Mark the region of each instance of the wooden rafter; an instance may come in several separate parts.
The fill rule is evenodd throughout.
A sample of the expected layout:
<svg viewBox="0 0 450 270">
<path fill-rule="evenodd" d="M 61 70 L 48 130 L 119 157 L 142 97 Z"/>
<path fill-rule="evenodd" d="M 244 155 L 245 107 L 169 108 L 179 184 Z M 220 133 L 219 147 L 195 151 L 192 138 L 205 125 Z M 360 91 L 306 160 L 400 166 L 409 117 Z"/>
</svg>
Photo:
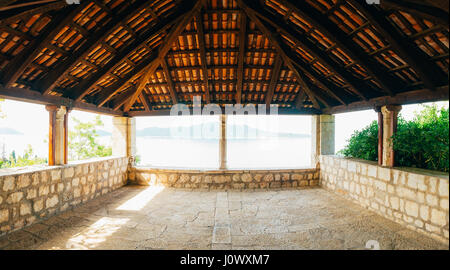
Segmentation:
<svg viewBox="0 0 450 270">
<path fill-rule="evenodd" d="M 110 51 L 115 50 L 109 46 L 104 40 L 112 34 L 117 28 L 126 24 L 126 22 L 141 10 L 149 5 L 149 1 L 140 0 L 135 2 L 119 14 L 112 14 L 112 18 L 108 24 L 104 28 L 108 30 L 106 31 L 102 28 L 90 36 L 89 38 L 78 51 L 78 53 L 70 56 L 68 59 L 63 62 L 56 68 L 52 70 L 49 74 L 36 84 L 36 89 L 41 89 L 42 93 L 47 94 L 51 92 L 56 87 L 57 83 L 71 71 L 73 67 L 88 56 L 96 47 L 100 45 L 107 48 Z"/>
<path fill-rule="evenodd" d="M 161 61 L 161 65 L 163 69 L 164 74 L 169 87 L 168 87 L 172 102 L 174 105 L 178 103 L 178 97 L 177 99 L 176 89 L 172 79 L 172 77 L 168 68 L 168 65 L 166 59 L 162 59 Z"/>
<path fill-rule="evenodd" d="M 340 96 L 336 94 L 337 90 L 338 90 L 337 87 L 332 84 L 327 80 L 325 79 L 321 79 L 310 66 L 303 64 L 301 64 L 301 60 L 291 55 L 292 56 L 289 56 L 293 62 L 303 73 L 307 74 L 312 77 L 314 77 L 315 81 L 314 83 L 316 84 L 322 89 L 331 97 L 332 97 L 337 100 L 337 101 L 343 105 L 347 104 Z"/>
<path fill-rule="evenodd" d="M 314 93 L 310 90 L 289 58 L 286 54 L 283 48 L 280 44 L 281 43 L 280 38 L 271 32 L 262 22 L 258 17 L 253 9 L 249 8 L 247 4 L 242 0 L 238 0 L 238 5 L 244 10 L 247 15 L 266 36 L 275 47 L 278 53 L 282 58 L 285 63 L 288 67 L 294 74 L 297 80 L 302 87 L 306 92 L 309 97 L 313 103 L 316 109 L 321 109 L 315 97 Z"/>
<path fill-rule="evenodd" d="M 365 110 L 372 109 L 378 106 L 383 106 L 389 104 L 412 104 L 425 102 L 429 102 L 449 100 L 449 85 L 446 86 L 438 87 L 433 91 L 429 89 L 421 89 L 397 94 L 392 97 L 381 97 L 369 99 L 368 101 L 359 101 L 353 102 L 345 106 L 337 106 L 329 108 L 323 110 L 323 113 L 329 114 L 333 114 L 346 112 L 350 111 Z"/>
<path fill-rule="evenodd" d="M 238 65 L 237 71 L 236 98 L 236 103 L 239 104 L 242 102 L 243 78 L 244 80 L 244 63 L 245 55 L 246 43 L 247 35 L 246 37 L 247 19 L 245 12 L 241 12 L 241 20 L 239 38 L 239 44 Z"/>
<path fill-rule="evenodd" d="M 48 45 L 54 37 L 56 35 L 60 32 L 62 28 L 72 21 L 74 17 L 78 15 L 80 11 L 84 9 L 89 2 L 84 0 L 80 5 L 76 5 L 76 8 L 70 6 L 66 7 L 71 11 L 68 15 L 65 11 L 58 12 L 58 14 L 46 28 L 46 29 L 38 38 L 34 39 L 20 55 L 14 58 L 14 60 L 9 63 L 6 69 L 7 71 L 3 77 L 2 81 L 5 86 L 8 87 L 16 81 L 28 65 L 38 56 L 42 49 Z"/>
<path fill-rule="evenodd" d="M 24 10 L 20 10 L 20 12 L 16 13 L 9 14 L 6 16 L 2 17 L 0 24 L 1 25 L 9 24 L 10 23 L 22 18 L 26 18 L 32 16 L 36 14 L 40 14 L 44 13 L 67 6 L 67 3 L 64 1 L 59 1 L 55 2 L 52 2 L 48 3 L 48 2 L 41 4 L 38 6 L 30 6 L 28 9 Z"/>
<path fill-rule="evenodd" d="M 307 20 L 312 25 L 331 40 L 346 54 L 366 70 L 371 77 L 381 86 L 383 91 L 392 96 L 398 88 L 402 87 L 396 78 L 395 78 L 387 71 L 380 67 L 379 63 L 375 62 L 372 58 L 368 57 L 360 47 L 356 46 L 346 34 L 335 24 L 330 21 L 327 16 L 324 15 L 303 1 L 296 1 L 294 5 L 293 0 L 279 0 L 282 4 L 287 6 L 297 14 L 301 15 L 303 19 Z"/>
<path fill-rule="evenodd" d="M 380 3 L 384 7 L 390 8 L 394 8 L 407 11 L 407 12 L 429 20 L 444 27 L 448 28 L 449 20 L 449 14 L 443 10 L 439 8 L 428 5 L 423 2 L 421 3 L 417 1 L 393 0 L 384 0 Z"/>
<path fill-rule="evenodd" d="M 89 79 L 75 88 L 70 90 L 70 96 L 77 100 L 82 100 L 95 86 L 103 77 L 113 72 L 120 64 L 131 56 L 135 51 L 137 49 L 145 45 L 146 42 L 158 35 L 168 30 L 172 25 L 180 20 L 181 13 L 177 13 L 161 21 L 158 24 L 145 34 L 140 36 L 122 52 L 114 57 L 107 65 L 97 72 Z M 133 70 L 125 75 L 109 88 L 103 90 L 100 98 L 97 102 L 101 107 L 105 103 L 116 93 L 123 89 L 123 86 L 132 78 L 142 72 L 145 66 L 155 59 L 157 55 L 156 52 L 152 52 L 151 56 L 142 62 L 146 65 L 140 64 L 135 66 Z"/>
<path fill-rule="evenodd" d="M 267 92 L 265 101 L 267 108 L 271 103 L 273 99 L 274 94 L 280 75 L 280 73 L 282 65 L 282 61 L 281 57 L 279 57 L 275 56 L 274 67 L 272 71 L 271 78 Z"/>
<path fill-rule="evenodd" d="M 152 106 L 151 105 L 147 95 L 143 93 L 141 93 L 141 96 L 140 94 L 139 98 L 141 101 L 145 109 L 146 112 L 151 111 Z"/>
<path fill-rule="evenodd" d="M 290 25 L 268 13 L 262 8 L 260 7 L 256 10 L 254 10 L 257 16 L 261 17 L 261 18 L 295 43 L 295 46 L 300 46 L 306 49 L 312 55 L 322 64 L 326 67 L 333 73 L 339 76 L 345 80 L 348 84 L 353 92 L 357 95 L 363 100 L 367 100 L 367 96 L 360 91 L 369 87 L 364 81 L 359 79 L 354 76 L 344 68 L 339 66 L 332 60 L 330 56 L 320 49 L 308 39 L 303 35 L 299 35 Z"/>
<path fill-rule="evenodd" d="M 426 88 L 434 89 L 438 86 L 445 84 L 448 84 L 448 76 L 444 75 L 441 69 L 425 55 L 425 53 L 399 33 L 392 24 L 387 20 L 386 16 L 382 10 L 378 10 L 372 5 L 368 5 L 362 0 L 349 0 L 349 2 L 359 10 L 375 27 L 389 43 L 393 51 L 394 51 L 410 66 L 416 71 L 423 82 Z"/>
<path fill-rule="evenodd" d="M 135 91 L 135 87 L 129 87 L 131 88 L 127 90 L 117 96 L 113 101 L 114 105 L 113 106 L 113 110 L 118 110 L 130 97 Z"/>
<path fill-rule="evenodd" d="M 123 112 L 119 110 L 117 111 L 107 108 L 99 108 L 95 105 L 83 102 L 77 101 L 67 98 L 50 95 L 43 95 L 37 91 L 33 91 L 21 88 L 8 88 L 0 86 L 0 98 L 4 98 L 9 99 L 33 103 L 47 105 L 49 104 L 59 106 L 63 106 L 80 110 L 93 112 L 103 114 L 117 116 L 122 116 Z"/>
<path fill-rule="evenodd" d="M 206 103 L 210 103 L 211 102 L 209 86 L 209 82 L 207 65 L 206 54 L 206 49 L 204 33 L 203 24 L 203 20 L 201 14 L 201 12 L 197 12 L 195 16 L 196 17 L 197 27 L 199 47 L 200 58 L 202 71 L 203 75 L 203 82 L 205 89 Z"/>
<path fill-rule="evenodd" d="M 127 113 L 140 94 L 143 90 L 149 79 L 153 74 L 158 66 L 160 65 L 161 61 L 166 55 L 170 49 L 173 43 L 178 37 L 178 36 L 184 29 L 189 21 L 191 21 L 195 12 L 200 9 L 202 5 L 202 1 L 197 0 L 193 6 L 191 1 L 186 1 L 191 3 L 182 2 L 184 7 L 189 10 L 181 20 L 181 21 L 176 24 L 165 39 L 164 42 L 158 51 L 158 56 L 146 69 L 144 74 L 140 80 L 137 88 L 135 92 L 131 97 L 129 101 L 125 105 L 124 109 Z"/>
</svg>

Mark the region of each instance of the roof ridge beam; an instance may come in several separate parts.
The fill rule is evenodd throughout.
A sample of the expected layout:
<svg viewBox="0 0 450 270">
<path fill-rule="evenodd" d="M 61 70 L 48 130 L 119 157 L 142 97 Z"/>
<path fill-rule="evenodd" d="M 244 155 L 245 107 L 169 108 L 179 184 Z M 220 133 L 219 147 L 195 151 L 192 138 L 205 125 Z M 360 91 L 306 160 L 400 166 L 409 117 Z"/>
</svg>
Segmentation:
<svg viewBox="0 0 450 270">
<path fill-rule="evenodd" d="M 75 54 L 73 54 L 56 68 L 48 74 L 36 84 L 36 89 L 42 88 L 42 93 L 47 94 L 54 89 L 59 81 L 68 74 L 74 66 L 84 59 L 98 46 L 104 44 L 107 49 L 111 50 L 109 45 L 103 41 L 120 26 L 124 24 L 133 16 L 138 12 L 150 4 L 148 1 L 137 1 L 124 10 L 122 13 L 113 15 L 109 23 L 91 35 L 88 40 L 84 43 L 82 48 Z"/>
<path fill-rule="evenodd" d="M 393 95 L 396 89 L 400 86 L 397 80 L 385 70 L 378 67 L 381 66 L 373 61 L 365 55 L 364 51 L 354 44 L 351 43 L 347 35 L 338 27 L 329 21 L 328 17 L 319 12 L 315 9 L 309 6 L 306 2 L 300 1 L 293 4 L 291 0 L 279 0 L 284 4 L 301 16 L 313 25 L 313 28 L 317 29 L 325 35 L 348 55 L 358 64 L 361 65 L 376 82 L 381 85 L 382 89 L 389 95 Z"/>
<path fill-rule="evenodd" d="M 278 53 L 282 58 L 285 63 L 294 74 L 295 77 L 303 89 L 304 89 L 314 105 L 315 108 L 320 110 L 320 106 L 315 97 L 314 93 L 309 88 L 304 81 L 300 75 L 297 70 L 293 65 L 289 57 L 288 58 L 280 43 L 279 38 L 266 27 L 261 21 L 256 14 L 256 12 L 247 5 L 247 1 L 241 0 L 237 0 L 238 4 L 244 11 L 247 15 L 266 36 L 275 47 Z"/>
<path fill-rule="evenodd" d="M 240 13 L 241 17 L 240 29 L 239 40 L 238 65 L 237 72 L 237 79 L 236 92 L 237 90 L 236 97 L 236 103 L 239 104 L 242 102 L 243 79 L 244 77 L 244 65 L 245 57 L 246 41 L 247 37 L 246 34 L 247 22 L 247 18 L 246 13 L 242 12 Z"/>
<path fill-rule="evenodd" d="M 265 100 L 267 108 L 268 107 L 269 107 L 273 99 L 273 98 L 277 83 L 279 79 L 282 63 L 281 57 L 279 57 L 275 56 L 274 67 L 272 71 L 272 75 L 266 95 L 266 100 Z"/>
<path fill-rule="evenodd" d="M 189 10 L 176 25 L 172 28 L 170 32 L 166 37 L 163 43 L 159 49 L 157 58 L 151 62 L 145 70 L 144 74 L 141 78 L 139 82 L 136 90 L 124 107 L 124 111 L 128 112 L 129 111 L 139 95 L 140 95 L 148 81 L 153 74 L 156 69 L 164 58 L 170 49 L 173 43 L 181 32 L 185 29 L 186 26 L 193 18 L 194 13 L 203 5 L 203 1 L 197 0 L 194 5 L 191 1 L 185 1 L 179 4 L 184 8 Z"/>
<path fill-rule="evenodd" d="M 367 97 L 358 88 L 368 88 L 368 85 L 364 81 L 360 80 L 354 76 L 349 71 L 344 68 L 338 66 L 331 58 L 331 57 L 302 35 L 296 34 L 296 31 L 289 25 L 279 20 L 275 22 L 272 14 L 270 18 L 268 14 L 264 14 L 268 12 L 264 9 L 265 10 L 261 10 L 255 11 L 257 15 L 275 28 L 280 32 L 281 32 L 294 42 L 296 46 L 300 45 L 308 51 L 312 55 L 322 64 L 328 68 L 331 72 L 339 76 L 347 82 L 351 87 L 352 91 L 362 99 L 367 101 Z"/>
<path fill-rule="evenodd" d="M 54 18 L 52 20 L 49 25 L 46 26 L 46 30 L 40 34 L 40 36 L 33 40 L 20 55 L 16 56 L 13 61 L 11 61 L 5 69 L 7 71 L 2 78 L 3 84 L 7 87 L 11 86 L 18 79 L 22 73 L 26 68 L 39 54 L 42 50 L 42 48 L 49 44 L 52 38 L 61 31 L 61 30 L 66 24 L 70 23 L 77 14 L 84 9 L 89 2 L 84 0 L 80 5 L 76 5 L 76 7 L 70 6 L 66 6 L 70 11 L 69 15 L 65 12 L 61 12 Z"/>
<path fill-rule="evenodd" d="M 208 72 L 206 60 L 206 49 L 204 33 L 203 24 L 203 20 L 200 11 L 196 13 L 195 18 L 196 16 L 197 30 L 198 39 L 199 45 L 198 43 L 199 49 L 202 69 L 204 84 L 205 89 L 206 103 L 210 103 L 211 99 L 210 100 L 209 81 Z"/>
<path fill-rule="evenodd" d="M 444 74 L 440 68 L 419 48 L 415 46 L 400 34 L 394 25 L 388 21 L 383 11 L 379 11 L 371 5 L 367 5 L 365 1 L 350 0 L 348 1 L 360 11 L 375 27 L 388 42 L 391 46 L 391 49 L 397 54 L 414 69 L 422 80 L 426 88 L 433 90 L 443 82 L 448 84 L 448 76 Z"/>
</svg>

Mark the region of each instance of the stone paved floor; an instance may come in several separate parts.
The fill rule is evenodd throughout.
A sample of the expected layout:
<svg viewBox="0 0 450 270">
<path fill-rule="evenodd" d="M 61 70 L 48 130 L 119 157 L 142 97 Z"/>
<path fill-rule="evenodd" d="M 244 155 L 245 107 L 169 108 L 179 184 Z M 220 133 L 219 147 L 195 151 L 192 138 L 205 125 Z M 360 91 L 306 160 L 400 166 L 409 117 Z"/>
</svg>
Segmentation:
<svg viewBox="0 0 450 270">
<path fill-rule="evenodd" d="M 382 249 L 448 249 L 448 246 L 405 228 L 366 210 L 350 202 L 322 189 L 267 191 L 195 191 L 128 186 L 69 211 L 32 226 L 0 238 L 0 249 L 364 249 L 368 240 L 378 240 Z"/>
</svg>

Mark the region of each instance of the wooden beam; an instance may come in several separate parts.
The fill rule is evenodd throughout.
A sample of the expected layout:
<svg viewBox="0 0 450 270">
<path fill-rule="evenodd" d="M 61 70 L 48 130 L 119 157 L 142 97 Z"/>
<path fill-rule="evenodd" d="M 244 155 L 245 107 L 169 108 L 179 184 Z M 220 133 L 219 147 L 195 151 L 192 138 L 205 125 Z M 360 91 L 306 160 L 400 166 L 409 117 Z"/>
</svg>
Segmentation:
<svg viewBox="0 0 450 270">
<path fill-rule="evenodd" d="M 64 117 L 64 164 L 68 164 L 68 152 L 69 154 L 68 145 L 68 136 L 69 130 L 68 132 L 69 126 L 69 114 L 70 110 L 68 108 Z"/>
<path fill-rule="evenodd" d="M 172 102 L 174 105 L 178 103 L 178 97 L 177 99 L 176 89 L 173 82 L 168 66 L 166 59 L 165 58 L 161 60 L 161 63 L 165 77 L 169 87 L 169 91 L 172 101 Z"/>
<path fill-rule="evenodd" d="M 67 24 L 85 8 L 89 1 L 84 1 L 79 5 L 68 6 L 66 12 L 62 11 L 58 12 L 56 17 L 52 18 L 52 20 L 45 30 L 41 33 L 39 37 L 34 39 L 21 54 L 15 57 L 14 60 L 9 63 L 5 69 L 6 71 L 2 79 L 4 86 L 9 87 L 18 79 L 25 69 L 39 54 L 51 41 Z"/>
<path fill-rule="evenodd" d="M 203 20 L 201 15 L 200 11 L 196 13 L 196 17 L 199 48 L 201 64 L 203 76 L 203 82 L 205 89 L 206 103 L 210 103 L 211 101 L 210 96 L 209 83 L 209 79 L 207 66 L 206 53 L 206 49 L 204 33 L 203 24 Z"/>
<path fill-rule="evenodd" d="M 203 3 L 199 0 L 197 0 L 193 6 L 191 1 L 185 1 L 179 5 L 182 5 L 184 9 L 189 10 L 184 16 L 181 21 L 176 24 L 165 39 L 164 42 L 158 51 L 158 57 L 149 65 L 141 79 L 138 85 L 136 92 L 132 95 L 130 99 L 125 105 L 124 109 L 127 113 L 140 94 L 143 90 L 150 77 L 152 76 L 154 72 L 168 52 L 180 33 L 184 30 L 186 26 L 193 17 L 194 13 L 200 9 Z"/>
<path fill-rule="evenodd" d="M 4 16 L 3 15 L 1 20 L 0 25 L 4 25 L 9 24 L 19 19 L 26 18 L 32 16 L 36 14 L 40 14 L 65 7 L 68 4 L 64 1 L 59 1 L 55 2 L 55 0 L 51 1 L 47 1 L 44 3 L 36 7 L 37 6 L 31 6 L 24 10 L 22 9 L 17 13 L 12 13 Z M 2 15 L 1 12 L 0 15 Z"/>
<path fill-rule="evenodd" d="M 266 106 L 269 107 L 272 101 L 274 94 L 276 86 L 280 76 L 280 72 L 282 65 L 282 61 L 281 57 L 275 56 L 274 67 L 272 71 L 271 81 L 270 81 L 268 89 L 266 95 Z"/>
<path fill-rule="evenodd" d="M 449 20 L 449 15 L 447 10 L 447 12 L 439 8 L 425 4 L 422 0 L 420 3 L 415 1 L 395 0 L 382 0 L 381 3 L 382 7 L 391 8 L 391 9 L 404 11 L 417 16 L 431 21 L 438 25 L 445 26 L 443 27 L 448 28 Z"/>
<path fill-rule="evenodd" d="M 48 165 L 50 166 L 54 166 L 55 164 L 56 150 L 55 152 L 56 140 L 56 112 L 58 108 L 58 106 L 52 105 L 48 105 L 44 108 L 49 112 L 49 136 L 48 147 L 49 151 L 48 158 Z"/>
<path fill-rule="evenodd" d="M 399 79 L 393 76 L 377 62 L 375 61 L 365 53 L 363 49 L 354 43 L 349 36 L 327 17 L 304 1 L 296 1 L 294 6 L 293 0 L 280 0 L 282 4 L 287 6 L 293 10 L 297 14 L 310 23 L 339 47 L 346 54 L 354 61 L 366 70 L 369 76 L 371 76 L 382 88 L 387 94 L 392 95 L 399 88 L 403 87 L 399 81 Z"/>
<path fill-rule="evenodd" d="M 35 89 L 41 89 L 42 93 L 47 94 L 53 90 L 61 79 L 65 77 L 79 62 L 83 60 L 99 45 L 108 46 L 105 42 L 105 39 L 115 32 L 118 27 L 122 27 L 127 21 L 140 11 L 148 6 L 151 2 L 143 0 L 137 1 L 124 10 L 119 14 L 115 14 L 109 22 L 103 27 L 97 30 L 97 32 L 89 36 L 88 40 L 82 45 L 82 47 L 55 68 L 48 74 L 38 82 L 37 81 Z"/>
<path fill-rule="evenodd" d="M 320 110 L 320 107 L 316 99 L 314 94 L 308 87 L 301 77 L 297 70 L 292 63 L 281 46 L 279 38 L 270 31 L 261 21 L 256 14 L 256 12 L 247 5 L 247 0 L 244 4 L 244 0 L 237 0 L 238 4 L 244 11 L 247 15 L 265 35 L 276 49 L 278 53 L 282 58 L 285 63 L 288 67 L 293 72 L 295 77 L 299 83 L 306 92 L 309 97 L 313 103 L 315 108 Z"/>
<path fill-rule="evenodd" d="M 143 93 L 142 92 L 139 98 L 142 102 L 144 106 L 146 112 L 151 111 L 152 107 L 148 99 L 147 95 L 146 95 Z"/>
<path fill-rule="evenodd" d="M 246 31 L 247 25 L 247 17 L 245 13 L 241 11 L 241 22 L 240 24 L 239 43 L 238 66 L 237 71 L 237 77 L 236 92 L 237 90 L 236 97 L 236 103 L 239 104 L 242 102 L 243 79 L 244 77 L 244 67 L 245 55 L 246 43 L 247 35 Z"/>
<path fill-rule="evenodd" d="M 293 108 L 279 108 L 278 111 L 278 115 L 316 115 L 321 113 L 321 111 L 313 108 L 303 108 L 299 109 Z M 159 110 L 153 110 L 148 112 L 144 111 L 130 111 L 126 114 L 130 117 L 137 117 L 158 116 L 171 116 L 171 110 L 169 109 L 163 109 Z M 224 114 L 226 112 L 224 108 L 220 106 L 221 110 L 221 114 Z M 192 108 L 189 108 L 190 114 L 191 116 L 193 112 Z"/>
<path fill-rule="evenodd" d="M 267 12 L 264 8 L 260 7 L 256 7 L 253 10 L 257 16 L 261 17 L 264 20 L 271 25 L 279 32 L 286 36 L 292 41 L 294 42 L 295 46 L 300 46 L 305 49 L 324 66 L 329 69 L 331 73 L 339 76 L 347 82 L 353 92 L 357 95 L 363 100 L 367 100 L 367 96 L 360 91 L 369 87 L 364 81 L 357 78 L 350 72 L 344 68 L 338 65 L 332 60 L 330 56 L 320 49 L 313 43 L 303 35 L 297 34 L 295 29 L 286 23 L 282 20 L 277 18 L 271 14 Z"/>
<path fill-rule="evenodd" d="M 70 94 L 67 96 L 79 101 L 83 99 L 95 86 L 103 77 L 113 72 L 120 64 L 131 56 L 139 48 L 143 46 L 151 39 L 167 30 L 175 23 L 180 20 L 181 13 L 177 13 L 161 21 L 149 31 L 142 35 L 141 35 L 126 48 L 123 50 L 110 61 L 102 69 L 98 71 L 90 78 L 71 90 L 69 90 Z M 134 67 L 134 69 L 125 75 L 123 75 L 121 80 L 118 81 L 113 85 L 107 89 L 102 91 L 101 97 L 98 103 L 100 107 L 105 103 L 116 93 L 123 89 L 123 87 L 128 81 L 142 72 L 144 68 L 156 58 L 158 52 L 153 52 L 150 56 L 142 61 L 139 65 Z"/>
<path fill-rule="evenodd" d="M 111 109 L 107 108 L 99 108 L 95 105 L 66 98 L 50 95 L 43 95 L 37 91 L 33 91 L 21 88 L 7 88 L 0 86 L 0 98 L 2 98 L 20 101 L 45 105 L 49 104 L 59 106 L 64 106 L 70 109 L 70 108 L 96 113 L 115 116 L 123 116 L 123 112 L 119 111 L 115 111 Z"/>
<path fill-rule="evenodd" d="M 130 97 L 135 91 L 137 89 L 134 87 L 129 87 L 131 88 L 127 90 L 120 94 L 114 99 L 113 104 L 114 102 L 113 110 L 118 110 Z"/>
<path fill-rule="evenodd" d="M 337 106 L 322 110 L 324 114 L 331 114 L 342 113 L 351 111 L 368 110 L 378 106 L 382 106 L 392 104 L 396 104 L 401 105 L 421 103 L 428 102 L 432 102 L 449 100 L 449 85 L 445 86 L 439 87 L 434 90 L 426 89 L 415 90 L 397 94 L 393 97 L 388 96 L 375 98 L 365 101 L 352 102 L 346 106 Z"/>
<path fill-rule="evenodd" d="M 427 89 L 432 89 L 447 84 L 448 86 L 448 75 L 444 74 L 442 70 L 433 62 L 430 59 L 424 52 L 411 42 L 404 37 L 394 25 L 387 20 L 386 15 L 384 11 L 375 7 L 372 5 L 367 5 L 364 0 L 349 0 L 349 2 L 361 12 L 374 26 L 379 32 L 390 44 L 393 51 L 398 55 L 410 66 L 416 71 Z"/>
<path fill-rule="evenodd" d="M 346 103 L 340 96 L 335 93 L 339 89 L 328 81 L 329 80 L 323 79 L 317 74 L 313 74 L 316 72 L 309 66 L 304 64 L 302 64 L 301 60 L 297 57 L 289 56 L 295 65 L 304 73 L 314 78 L 315 81 L 311 82 L 316 85 L 323 90 L 331 97 L 337 100 L 337 101 L 343 105 L 347 105 L 347 101 Z"/>
<path fill-rule="evenodd" d="M 383 160 L 383 115 L 381 111 L 381 107 L 375 107 L 375 111 L 377 112 L 378 116 L 378 163 L 381 167 L 382 166 Z"/>
</svg>

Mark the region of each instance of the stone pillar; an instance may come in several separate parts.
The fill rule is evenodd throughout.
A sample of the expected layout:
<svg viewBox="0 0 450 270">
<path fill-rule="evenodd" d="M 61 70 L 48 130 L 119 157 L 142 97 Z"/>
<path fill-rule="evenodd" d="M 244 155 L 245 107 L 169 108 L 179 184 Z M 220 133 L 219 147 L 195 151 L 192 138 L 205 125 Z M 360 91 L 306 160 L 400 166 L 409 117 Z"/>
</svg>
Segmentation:
<svg viewBox="0 0 450 270">
<path fill-rule="evenodd" d="M 221 120 L 220 129 L 221 127 L 220 134 L 220 144 L 219 155 L 220 169 L 222 170 L 226 170 L 227 168 L 227 147 L 226 128 L 226 117 L 228 117 L 224 114 L 222 114 L 220 118 Z"/>
<path fill-rule="evenodd" d="M 335 153 L 335 116 L 333 115 L 320 115 L 320 154 L 323 155 L 334 155 Z"/>
<path fill-rule="evenodd" d="M 381 111 L 381 107 L 376 107 L 375 110 L 378 114 L 378 163 L 381 167 L 383 163 L 383 121 L 383 115 Z"/>
<path fill-rule="evenodd" d="M 311 130 L 312 134 L 311 147 L 311 154 L 312 156 L 311 161 L 313 167 L 317 167 L 319 162 L 319 155 L 335 155 L 335 115 L 314 115 L 312 118 L 312 126 Z"/>
<path fill-rule="evenodd" d="M 112 147 L 112 152 L 113 156 L 130 157 L 133 164 L 136 153 L 136 124 L 134 118 L 126 117 L 113 117 Z"/>
<path fill-rule="evenodd" d="M 311 165 L 314 169 L 319 167 L 320 145 L 320 116 L 318 115 L 313 115 L 311 120 Z"/>
<path fill-rule="evenodd" d="M 49 153 L 48 164 L 49 166 L 60 165 L 66 164 L 67 160 L 66 154 L 67 154 L 66 146 L 65 145 L 67 141 L 66 136 L 67 131 L 66 108 L 63 106 L 59 107 L 54 105 L 47 105 L 46 108 L 49 113 Z"/>
<path fill-rule="evenodd" d="M 397 131 L 398 115 L 402 107 L 395 105 L 389 105 L 381 107 L 381 111 L 383 116 L 383 145 L 382 166 L 395 167 L 395 156 L 394 149 L 391 138 Z"/>
</svg>

